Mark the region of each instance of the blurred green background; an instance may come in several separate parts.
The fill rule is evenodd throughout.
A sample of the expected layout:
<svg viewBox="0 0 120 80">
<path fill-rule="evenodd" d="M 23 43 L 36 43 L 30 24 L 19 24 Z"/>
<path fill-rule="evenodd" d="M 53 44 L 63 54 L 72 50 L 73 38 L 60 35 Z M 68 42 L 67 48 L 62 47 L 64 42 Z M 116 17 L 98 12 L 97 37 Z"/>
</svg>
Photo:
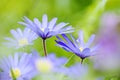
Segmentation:
<svg viewBox="0 0 120 80">
<path fill-rule="evenodd" d="M 106 12 L 114 12 L 118 14 L 120 14 L 120 0 L 0 0 L 0 44 L 0 56 L 12 54 L 16 51 L 15 50 L 10 48 L 7 48 L 1 43 L 5 42 L 4 37 L 9 36 L 9 37 L 11 36 L 10 31 L 12 29 L 21 28 L 25 28 L 17 23 L 20 21 L 22 21 L 23 16 L 26 16 L 32 19 L 36 17 L 37 18 L 41 21 L 42 16 L 43 14 L 47 14 L 50 21 L 53 17 L 58 17 L 58 19 L 57 23 L 62 22 L 68 22 L 75 28 L 75 32 L 72 34 L 77 37 L 77 33 L 81 28 L 84 32 L 85 30 L 85 39 L 86 39 L 93 33 L 97 33 L 99 29 L 99 22 L 101 18 L 101 14 L 102 15 Z M 57 56 L 64 56 L 68 57 L 72 55 L 72 53 L 69 53 L 60 48 L 55 46 L 56 43 L 53 41 L 57 38 L 53 37 L 47 40 L 47 52 L 49 53 L 53 52 L 56 53 Z M 42 43 L 42 41 L 43 40 L 39 39 L 37 41 L 36 39 L 34 46 L 31 47 L 33 47 L 43 55 Z M 80 60 L 75 57 L 71 62 L 73 61 Z M 84 62 L 88 62 L 90 61 L 86 61 Z"/>
</svg>

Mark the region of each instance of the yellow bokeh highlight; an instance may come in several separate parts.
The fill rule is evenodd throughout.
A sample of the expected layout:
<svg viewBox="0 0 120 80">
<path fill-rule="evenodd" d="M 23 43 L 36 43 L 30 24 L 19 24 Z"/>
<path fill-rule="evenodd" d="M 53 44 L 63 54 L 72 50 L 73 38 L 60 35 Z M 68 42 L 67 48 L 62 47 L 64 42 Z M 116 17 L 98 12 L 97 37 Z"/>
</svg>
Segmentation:
<svg viewBox="0 0 120 80">
<path fill-rule="evenodd" d="M 81 47 L 79 48 L 82 53 L 83 49 L 83 48 Z"/>
<path fill-rule="evenodd" d="M 36 61 L 36 67 L 38 70 L 39 71 L 43 73 L 46 73 L 51 71 L 53 67 L 52 61 L 51 63 L 48 59 L 40 59 Z"/>
<path fill-rule="evenodd" d="M 28 40 L 25 38 L 21 39 L 18 41 L 19 46 L 24 46 L 29 44 Z"/>
<path fill-rule="evenodd" d="M 17 79 L 17 78 L 21 76 L 21 72 L 17 67 L 16 69 L 12 69 L 10 73 L 10 77 Z"/>
<path fill-rule="evenodd" d="M 44 28 L 41 28 L 42 32 L 44 32 Z"/>
</svg>

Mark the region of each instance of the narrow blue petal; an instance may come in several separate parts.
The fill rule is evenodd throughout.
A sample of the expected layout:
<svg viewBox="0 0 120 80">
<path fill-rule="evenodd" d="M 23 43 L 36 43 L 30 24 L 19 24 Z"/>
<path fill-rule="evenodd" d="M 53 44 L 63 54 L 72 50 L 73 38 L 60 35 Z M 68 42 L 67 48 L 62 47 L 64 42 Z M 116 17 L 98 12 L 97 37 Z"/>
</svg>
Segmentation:
<svg viewBox="0 0 120 80">
<path fill-rule="evenodd" d="M 74 28 L 73 30 L 72 26 L 69 26 L 64 28 L 60 30 L 59 29 L 59 34 L 71 33 L 74 32 Z"/>
<path fill-rule="evenodd" d="M 18 54 L 15 54 L 14 57 L 14 64 L 15 66 L 13 67 L 17 67 L 19 60 L 18 61 L 19 57 Z"/>
<path fill-rule="evenodd" d="M 86 44 L 84 42 L 83 31 L 81 31 L 83 30 L 79 31 L 79 36 L 78 41 L 79 41 L 81 46 L 84 46 Z"/>
<path fill-rule="evenodd" d="M 67 23 L 61 22 L 63 23 L 59 23 L 59 24 L 55 26 L 54 31 L 58 31 L 59 30 L 69 24 Z"/>
<path fill-rule="evenodd" d="M 97 44 L 97 45 L 91 48 L 91 52 L 92 52 L 96 51 L 100 48 L 101 44 Z"/>
<path fill-rule="evenodd" d="M 81 56 L 81 57 L 86 58 L 84 57 L 88 57 L 92 54 L 90 54 L 90 49 L 88 48 L 86 48 L 82 51 Z"/>
<path fill-rule="evenodd" d="M 24 21 L 29 24 L 33 26 L 33 22 L 28 18 L 25 16 L 24 17 Z"/>
<path fill-rule="evenodd" d="M 42 25 L 40 21 L 36 18 L 34 18 L 34 23 L 38 26 L 36 27 L 42 28 Z"/>
<path fill-rule="evenodd" d="M 12 30 L 10 31 L 14 38 L 18 40 L 19 38 L 18 33 L 14 30 Z"/>
<path fill-rule="evenodd" d="M 15 41 L 15 40 L 11 38 L 5 37 L 5 40 L 7 40 L 14 43 Z"/>
<path fill-rule="evenodd" d="M 18 34 L 18 35 L 21 39 L 23 37 L 23 33 L 21 29 L 20 28 L 16 28 L 18 29 L 16 30 Z"/>
<path fill-rule="evenodd" d="M 61 41 L 63 40 L 58 36 L 56 36 L 57 39 Z"/>
<path fill-rule="evenodd" d="M 0 72 L 0 80 L 11 80 L 11 78 L 10 78 L 8 73 L 2 72 Z"/>
<path fill-rule="evenodd" d="M 72 34 L 70 34 L 71 38 L 72 39 L 74 44 L 76 45 L 74 46 L 78 46 L 78 44 L 74 37 L 73 38 Z"/>
<path fill-rule="evenodd" d="M 72 41 L 64 34 L 62 34 L 63 37 L 71 47 L 74 46 L 72 47 L 76 47 Z"/>
<path fill-rule="evenodd" d="M 42 26 L 45 30 L 46 27 L 47 29 L 48 21 L 46 13 L 44 16 L 43 14 L 42 21 Z"/>
<path fill-rule="evenodd" d="M 58 45 L 59 46 L 67 50 L 68 51 L 72 52 L 71 48 L 64 43 L 56 40 L 56 41 Z"/>
<path fill-rule="evenodd" d="M 51 32 L 55 26 L 57 19 L 58 18 L 53 18 L 49 23 L 48 27 L 50 30 Z"/>
<path fill-rule="evenodd" d="M 95 36 L 96 35 L 92 35 L 89 39 L 85 46 L 88 47 L 89 47 L 94 40 Z"/>
</svg>

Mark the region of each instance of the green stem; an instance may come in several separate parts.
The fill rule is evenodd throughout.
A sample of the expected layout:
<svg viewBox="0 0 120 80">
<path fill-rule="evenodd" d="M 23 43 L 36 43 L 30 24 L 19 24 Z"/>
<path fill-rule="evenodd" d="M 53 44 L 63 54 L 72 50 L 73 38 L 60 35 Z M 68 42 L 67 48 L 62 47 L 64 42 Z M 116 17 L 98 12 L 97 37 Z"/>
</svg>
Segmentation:
<svg viewBox="0 0 120 80">
<path fill-rule="evenodd" d="M 82 59 L 81 62 L 82 65 L 84 59 Z"/>
<path fill-rule="evenodd" d="M 75 54 L 72 54 L 68 59 L 66 63 L 64 65 L 65 67 L 67 63 L 68 65 L 68 62 L 72 59 Z"/>
<path fill-rule="evenodd" d="M 47 40 L 43 39 L 43 45 L 44 53 L 45 57 L 47 57 L 47 53 L 46 46 L 46 41 Z"/>
<path fill-rule="evenodd" d="M 25 46 L 22 48 L 24 53 L 25 52 L 26 52 Z"/>
</svg>

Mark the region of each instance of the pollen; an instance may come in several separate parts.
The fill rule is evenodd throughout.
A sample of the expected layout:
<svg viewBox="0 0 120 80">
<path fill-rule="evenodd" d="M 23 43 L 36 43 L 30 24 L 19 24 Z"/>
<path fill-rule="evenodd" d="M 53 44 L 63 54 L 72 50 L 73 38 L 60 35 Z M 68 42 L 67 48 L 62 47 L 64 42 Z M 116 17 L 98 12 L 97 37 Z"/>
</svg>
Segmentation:
<svg viewBox="0 0 120 80">
<path fill-rule="evenodd" d="M 24 46 L 29 44 L 27 39 L 26 38 L 22 38 L 24 39 L 20 39 L 19 42 L 18 40 L 19 46 Z"/>
<path fill-rule="evenodd" d="M 82 53 L 83 49 L 83 48 L 81 47 L 79 48 Z"/>
<path fill-rule="evenodd" d="M 17 69 L 12 69 L 10 73 L 10 77 L 11 77 L 16 79 L 21 76 L 21 74 L 20 70 L 16 68 Z"/>
<path fill-rule="evenodd" d="M 52 61 L 51 63 L 49 60 L 45 59 L 40 59 L 36 61 L 36 67 L 38 70 L 39 71 L 43 73 L 46 73 L 51 71 L 53 67 Z"/>
<path fill-rule="evenodd" d="M 42 32 L 44 32 L 44 28 L 41 28 Z"/>
</svg>

